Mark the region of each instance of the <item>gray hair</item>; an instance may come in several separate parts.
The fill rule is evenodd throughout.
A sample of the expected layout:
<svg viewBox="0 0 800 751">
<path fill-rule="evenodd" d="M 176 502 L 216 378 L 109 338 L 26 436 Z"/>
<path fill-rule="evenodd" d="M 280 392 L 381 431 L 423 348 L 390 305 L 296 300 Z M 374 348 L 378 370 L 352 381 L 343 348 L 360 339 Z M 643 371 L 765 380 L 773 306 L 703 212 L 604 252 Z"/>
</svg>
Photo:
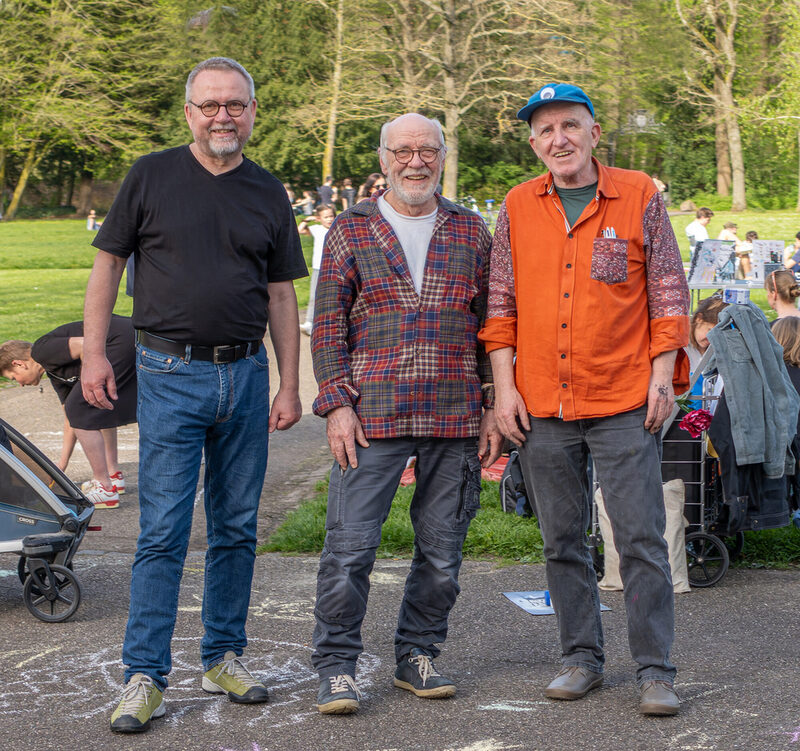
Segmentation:
<svg viewBox="0 0 800 751">
<path fill-rule="evenodd" d="M 400 118 L 406 115 L 401 115 L 387 122 L 382 125 L 380 133 L 379 151 L 382 152 L 386 149 L 387 136 L 388 128 Z M 442 147 L 445 147 L 445 142 L 442 127 L 439 121 L 434 118 L 428 118 L 417 113 L 404 113 L 407 114 L 417 114 L 435 127 L 439 135 L 439 140 Z"/>
<path fill-rule="evenodd" d="M 246 69 L 239 63 L 232 59 L 224 57 L 211 57 L 201 62 L 194 67 L 187 78 L 185 89 L 185 101 L 189 104 L 191 97 L 191 91 L 194 81 L 198 74 L 206 70 L 231 70 L 237 72 L 243 76 L 248 84 L 249 92 L 249 97 L 251 100 L 255 98 L 255 89 L 253 79 Z"/>
</svg>

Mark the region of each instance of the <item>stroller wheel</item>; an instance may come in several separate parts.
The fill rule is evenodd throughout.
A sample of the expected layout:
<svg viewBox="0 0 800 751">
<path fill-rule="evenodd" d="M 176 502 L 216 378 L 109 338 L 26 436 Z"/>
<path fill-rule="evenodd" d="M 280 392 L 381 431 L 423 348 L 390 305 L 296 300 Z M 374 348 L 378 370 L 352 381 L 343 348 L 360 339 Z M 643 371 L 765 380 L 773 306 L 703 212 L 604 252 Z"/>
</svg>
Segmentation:
<svg viewBox="0 0 800 751">
<path fill-rule="evenodd" d="M 18 577 L 23 586 L 30 574 L 27 568 L 27 558 L 24 556 L 20 556 L 17 569 Z M 74 571 L 72 560 L 67 565 L 70 571 Z M 38 590 L 35 591 L 38 595 Z"/>
<path fill-rule="evenodd" d="M 729 566 L 729 559 L 728 550 L 724 542 L 714 535 L 698 532 L 687 534 L 685 543 L 688 567 L 688 576 L 690 585 L 694 587 L 711 587 L 723 578 Z"/>
<path fill-rule="evenodd" d="M 77 611 L 81 597 L 81 589 L 77 578 L 71 570 L 63 566 L 53 564 L 46 568 L 41 567 L 29 573 L 25 581 L 23 592 L 24 603 L 32 614 L 39 619 L 46 622 L 61 622 L 67 620 Z"/>
</svg>

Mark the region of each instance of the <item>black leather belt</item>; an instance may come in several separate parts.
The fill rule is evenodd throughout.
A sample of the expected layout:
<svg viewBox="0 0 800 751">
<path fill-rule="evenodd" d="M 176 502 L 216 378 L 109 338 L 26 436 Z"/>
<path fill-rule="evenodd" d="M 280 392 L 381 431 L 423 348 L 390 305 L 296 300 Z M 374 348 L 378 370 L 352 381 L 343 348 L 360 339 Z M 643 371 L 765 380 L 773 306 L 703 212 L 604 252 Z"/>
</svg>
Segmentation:
<svg viewBox="0 0 800 751">
<path fill-rule="evenodd" d="M 216 364 L 221 364 L 234 362 L 257 352 L 262 344 L 261 340 L 227 345 L 208 346 L 204 345 L 193 345 L 179 342 L 152 334 L 144 330 L 136 330 L 136 339 L 142 346 L 149 347 L 159 352 L 176 356 L 185 359 L 187 355 L 187 346 L 190 347 L 189 358 L 195 360 L 210 361 Z"/>
</svg>

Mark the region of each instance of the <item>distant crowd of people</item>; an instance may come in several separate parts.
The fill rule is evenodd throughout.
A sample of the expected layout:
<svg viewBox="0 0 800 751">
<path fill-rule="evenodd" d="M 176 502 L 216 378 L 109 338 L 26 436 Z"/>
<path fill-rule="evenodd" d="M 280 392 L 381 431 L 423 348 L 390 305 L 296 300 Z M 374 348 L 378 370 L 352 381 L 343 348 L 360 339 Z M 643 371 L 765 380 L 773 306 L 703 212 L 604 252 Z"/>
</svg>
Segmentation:
<svg viewBox="0 0 800 751">
<path fill-rule="evenodd" d="M 382 173 L 371 173 L 356 191 L 351 177 L 344 178 L 341 183 L 341 188 L 336 184 L 332 176 L 327 176 L 323 184 L 319 186 L 315 190 L 303 189 L 299 198 L 289 182 L 283 183 L 285 189 L 296 215 L 313 216 L 318 206 L 329 206 L 337 210 L 337 206 L 342 210 L 346 210 L 358 202 L 370 197 L 387 187 L 386 179 Z"/>
</svg>

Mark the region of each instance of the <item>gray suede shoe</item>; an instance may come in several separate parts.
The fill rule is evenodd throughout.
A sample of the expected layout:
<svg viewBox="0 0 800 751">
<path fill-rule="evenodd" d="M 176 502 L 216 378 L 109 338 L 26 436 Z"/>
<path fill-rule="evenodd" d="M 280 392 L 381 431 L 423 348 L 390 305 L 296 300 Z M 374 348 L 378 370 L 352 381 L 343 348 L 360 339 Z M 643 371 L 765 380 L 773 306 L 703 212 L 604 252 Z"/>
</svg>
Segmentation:
<svg viewBox="0 0 800 751">
<path fill-rule="evenodd" d="M 561 670 L 543 692 L 547 698 L 563 700 L 574 700 L 582 698 L 590 691 L 601 686 L 603 682 L 603 675 L 578 666 L 567 666 Z"/>
<path fill-rule="evenodd" d="M 652 680 L 644 682 L 641 688 L 639 712 L 646 715 L 661 716 L 669 716 L 678 714 L 680 702 L 672 684 L 666 681 Z"/>
</svg>

